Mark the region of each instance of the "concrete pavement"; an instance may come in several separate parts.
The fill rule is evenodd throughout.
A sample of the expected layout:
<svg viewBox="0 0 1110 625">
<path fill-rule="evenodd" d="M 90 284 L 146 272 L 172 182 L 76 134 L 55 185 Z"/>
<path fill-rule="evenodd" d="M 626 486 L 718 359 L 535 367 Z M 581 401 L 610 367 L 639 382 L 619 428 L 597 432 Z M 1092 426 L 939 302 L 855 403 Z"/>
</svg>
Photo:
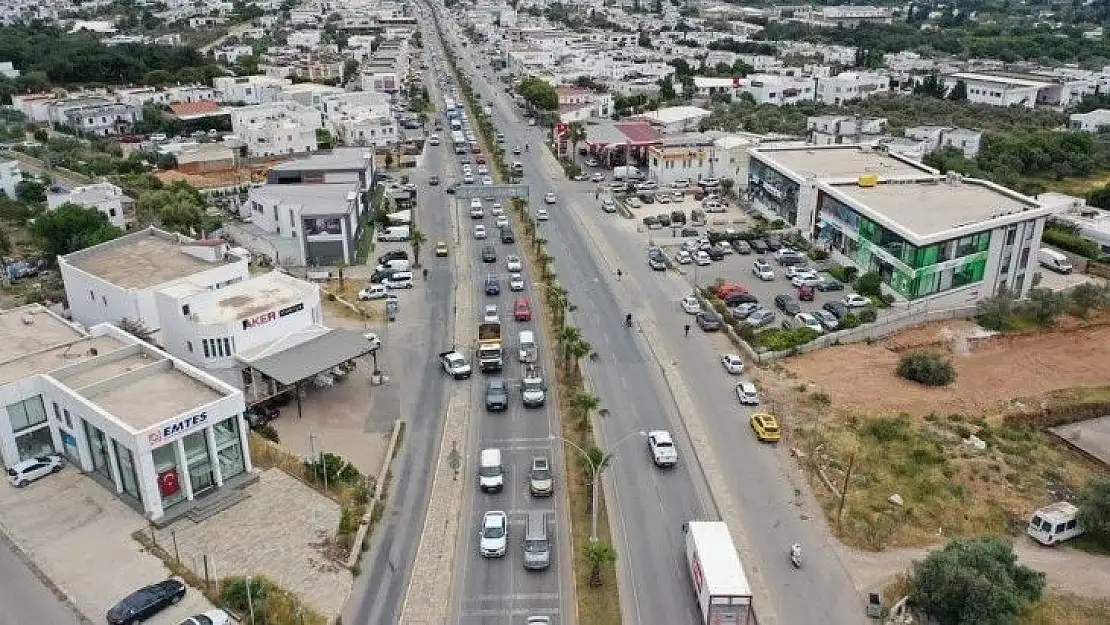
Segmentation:
<svg viewBox="0 0 1110 625">
<path fill-rule="evenodd" d="M 0 586 L 0 625 L 24 625 L 30 623 L 91 625 L 91 621 L 83 617 L 71 607 L 63 595 L 46 582 L 33 563 L 26 559 L 4 535 L 0 533 L 0 578 L 3 582 Z"/>
</svg>

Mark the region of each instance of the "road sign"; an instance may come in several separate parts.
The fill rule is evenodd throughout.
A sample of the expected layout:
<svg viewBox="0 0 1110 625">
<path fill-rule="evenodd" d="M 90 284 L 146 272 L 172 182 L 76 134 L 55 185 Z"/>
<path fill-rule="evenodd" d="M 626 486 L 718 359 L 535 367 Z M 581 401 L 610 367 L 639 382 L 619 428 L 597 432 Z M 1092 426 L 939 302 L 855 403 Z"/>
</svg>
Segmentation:
<svg viewBox="0 0 1110 625">
<path fill-rule="evenodd" d="M 529 189 L 527 185 L 512 184 L 504 185 L 498 185 L 461 185 L 456 188 L 455 192 L 456 198 L 466 200 L 475 198 L 486 199 L 495 199 L 518 198 L 527 199 L 529 196 Z"/>
</svg>

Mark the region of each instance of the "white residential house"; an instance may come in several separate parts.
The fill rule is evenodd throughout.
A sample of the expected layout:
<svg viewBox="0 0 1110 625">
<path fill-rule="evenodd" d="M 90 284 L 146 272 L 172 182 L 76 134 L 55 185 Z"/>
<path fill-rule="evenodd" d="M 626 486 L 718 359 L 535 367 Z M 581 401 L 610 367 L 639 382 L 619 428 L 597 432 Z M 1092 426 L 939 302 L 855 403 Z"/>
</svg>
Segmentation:
<svg viewBox="0 0 1110 625">
<path fill-rule="evenodd" d="M 944 147 L 950 147 L 962 152 L 965 158 L 973 158 L 978 155 L 982 136 L 982 132 L 974 130 L 941 126 L 925 126 L 908 127 L 904 131 L 904 136 L 912 140 L 925 142 L 925 154 Z"/>
<path fill-rule="evenodd" d="M 214 53 L 215 58 L 225 62 L 230 65 L 235 64 L 239 59 L 253 55 L 253 47 L 245 45 L 233 45 L 218 48 Z"/>
<path fill-rule="evenodd" d="M 245 76 L 241 77 L 225 76 L 213 78 L 213 84 L 218 100 L 223 103 L 242 103 L 248 105 L 268 104 L 282 101 L 286 99 L 283 89 L 286 85 L 290 85 L 291 81 L 287 79 L 264 76 Z"/>
<path fill-rule="evenodd" d="M 807 101 L 811 101 L 815 98 L 816 82 L 814 78 L 806 76 L 782 76 L 767 74 L 750 75 L 741 81 L 740 92 L 750 94 L 757 104 L 787 105 Z"/>
<path fill-rule="evenodd" d="M 1038 100 L 1038 95 L 1042 90 L 1052 88 L 1053 84 L 1047 80 L 1038 81 L 985 74 L 961 72 L 940 77 L 941 81 L 949 91 L 962 81 L 966 85 L 968 101 L 999 106 L 1007 106 L 1018 105 L 1034 109 Z"/>
<path fill-rule="evenodd" d="M 98 103 L 64 108 L 61 112 L 61 119 L 56 120 L 77 132 L 105 136 L 123 134 L 130 132 L 136 121 L 142 120 L 142 109 L 131 105 L 118 103 Z"/>
<path fill-rule="evenodd" d="M 708 110 L 693 106 L 676 106 L 660 108 L 654 111 L 649 111 L 633 118 L 646 120 L 666 134 L 695 131 L 698 129 L 700 122 L 712 113 Z"/>
<path fill-rule="evenodd" d="M 869 72 L 843 72 L 835 76 L 817 79 L 816 88 L 816 99 L 826 104 L 838 105 L 851 100 L 864 99 L 877 92 L 887 92 L 890 88 L 890 79 L 887 75 Z"/>
<path fill-rule="evenodd" d="M 295 47 L 309 49 L 314 48 L 321 43 L 322 31 L 314 29 L 307 29 L 305 30 L 296 30 L 289 33 L 286 40 L 287 45 Z"/>
<path fill-rule="evenodd" d="M 857 144 L 869 143 L 882 135 L 887 120 L 884 118 L 829 115 L 825 116 L 808 116 L 806 126 L 809 134 L 808 138 L 810 142 L 816 145 Z"/>
<path fill-rule="evenodd" d="M 89 185 L 76 187 L 67 190 L 59 187 L 52 187 L 47 194 L 47 208 L 52 210 L 66 203 L 70 203 L 89 208 L 93 208 L 106 215 L 113 225 L 123 230 L 129 230 L 134 220 L 134 200 L 126 195 L 120 187 L 108 182 L 102 182 Z"/>
<path fill-rule="evenodd" d="M 331 126 L 334 135 L 342 144 L 350 146 L 383 146 L 399 141 L 400 133 L 396 117 L 391 113 L 389 97 L 383 93 L 362 91 L 332 95 L 323 100 L 322 105 L 326 121 Z"/>
<path fill-rule="evenodd" d="M 16 194 L 16 186 L 22 179 L 22 174 L 19 162 L 14 160 L 0 161 L 0 189 L 10 198 L 15 200 Z"/>
<path fill-rule="evenodd" d="M 558 98 L 558 109 L 560 120 L 564 123 L 583 121 L 592 117 L 607 118 L 613 113 L 613 98 L 611 93 L 600 93 L 589 89 L 567 85 L 561 85 L 555 88 Z"/>
<path fill-rule="evenodd" d="M 314 109 L 294 102 L 282 102 L 243 107 L 231 110 L 232 130 L 235 136 L 244 142 L 249 156 L 271 156 L 287 154 L 300 154 L 313 152 L 317 150 L 316 130 L 322 127 L 321 114 Z"/>
<path fill-rule="evenodd" d="M 1099 109 L 1084 113 L 1079 113 L 1071 114 L 1069 120 L 1069 129 L 1077 131 L 1092 133 L 1099 133 L 1110 129 L 1110 109 Z"/>
</svg>

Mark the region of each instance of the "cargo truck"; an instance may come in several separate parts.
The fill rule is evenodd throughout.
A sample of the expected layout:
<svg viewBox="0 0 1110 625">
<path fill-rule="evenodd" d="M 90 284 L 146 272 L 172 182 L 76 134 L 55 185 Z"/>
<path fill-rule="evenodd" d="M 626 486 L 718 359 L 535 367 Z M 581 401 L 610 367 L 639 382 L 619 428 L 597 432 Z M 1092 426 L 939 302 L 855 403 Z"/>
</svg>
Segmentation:
<svg viewBox="0 0 1110 625">
<path fill-rule="evenodd" d="M 503 369 L 503 351 L 501 341 L 501 327 L 499 322 L 488 322 L 479 324 L 477 354 L 480 372 L 497 372 Z"/>
<path fill-rule="evenodd" d="M 752 592 L 727 526 L 723 521 L 689 521 L 682 524 L 682 530 L 685 538 L 686 558 L 693 588 L 699 605 L 702 625 L 746 625 L 755 622 L 752 607 Z"/>
</svg>

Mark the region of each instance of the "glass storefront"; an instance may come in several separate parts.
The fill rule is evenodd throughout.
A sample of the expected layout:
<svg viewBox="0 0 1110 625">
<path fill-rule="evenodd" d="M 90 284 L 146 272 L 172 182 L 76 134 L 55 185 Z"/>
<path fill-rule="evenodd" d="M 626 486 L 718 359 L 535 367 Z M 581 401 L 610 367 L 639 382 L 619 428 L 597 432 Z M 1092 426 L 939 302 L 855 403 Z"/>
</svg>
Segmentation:
<svg viewBox="0 0 1110 625">
<path fill-rule="evenodd" d="M 141 489 L 140 489 L 133 455 L 132 451 L 114 440 L 112 442 L 118 462 L 118 467 L 123 491 L 130 496 L 138 501 L 142 501 Z"/>
<path fill-rule="evenodd" d="M 102 431 L 87 422 L 82 420 L 86 437 L 87 438 L 94 471 L 109 480 L 112 480 L 111 467 L 111 459 L 108 447 L 109 439 Z"/>
<path fill-rule="evenodd" d="M 186 493 L 180 482 L 182 472 L 178 466 L 176 452 L 176 443 L 170 443 L 156 449 L 152 452 L 152 456 L 158 483 L 159 492 L 162 498 L 162 506 L 166 509 L 186 499 Z"/>
<path fill-rule="evenodd" d="M 799 185 L 762 161 L 755 158 L 749 158 L 749 175 L 746 194 L 748 201 L 757 200 L 772 210 L 790 226 L 794 226 L 797 221 L 797 204 Z"/>
<path fill-rule="evenodd" d="M 215 480 L 209 452 L 207 437 L 205 431 L 201 430 L 185 437 L 184 444 L 187 463 L 194 497 L 198 496 L 209 489 L 215 487 Z"/>
<path fill-rule="evenodd" d="M 245 471 L 245 464 L 239 430 L 239 418 L 231 418 L 223 421 L 213 426 L 213 430 L 220 473 L 224 481 L 241 474 Z"/>
</svg>

